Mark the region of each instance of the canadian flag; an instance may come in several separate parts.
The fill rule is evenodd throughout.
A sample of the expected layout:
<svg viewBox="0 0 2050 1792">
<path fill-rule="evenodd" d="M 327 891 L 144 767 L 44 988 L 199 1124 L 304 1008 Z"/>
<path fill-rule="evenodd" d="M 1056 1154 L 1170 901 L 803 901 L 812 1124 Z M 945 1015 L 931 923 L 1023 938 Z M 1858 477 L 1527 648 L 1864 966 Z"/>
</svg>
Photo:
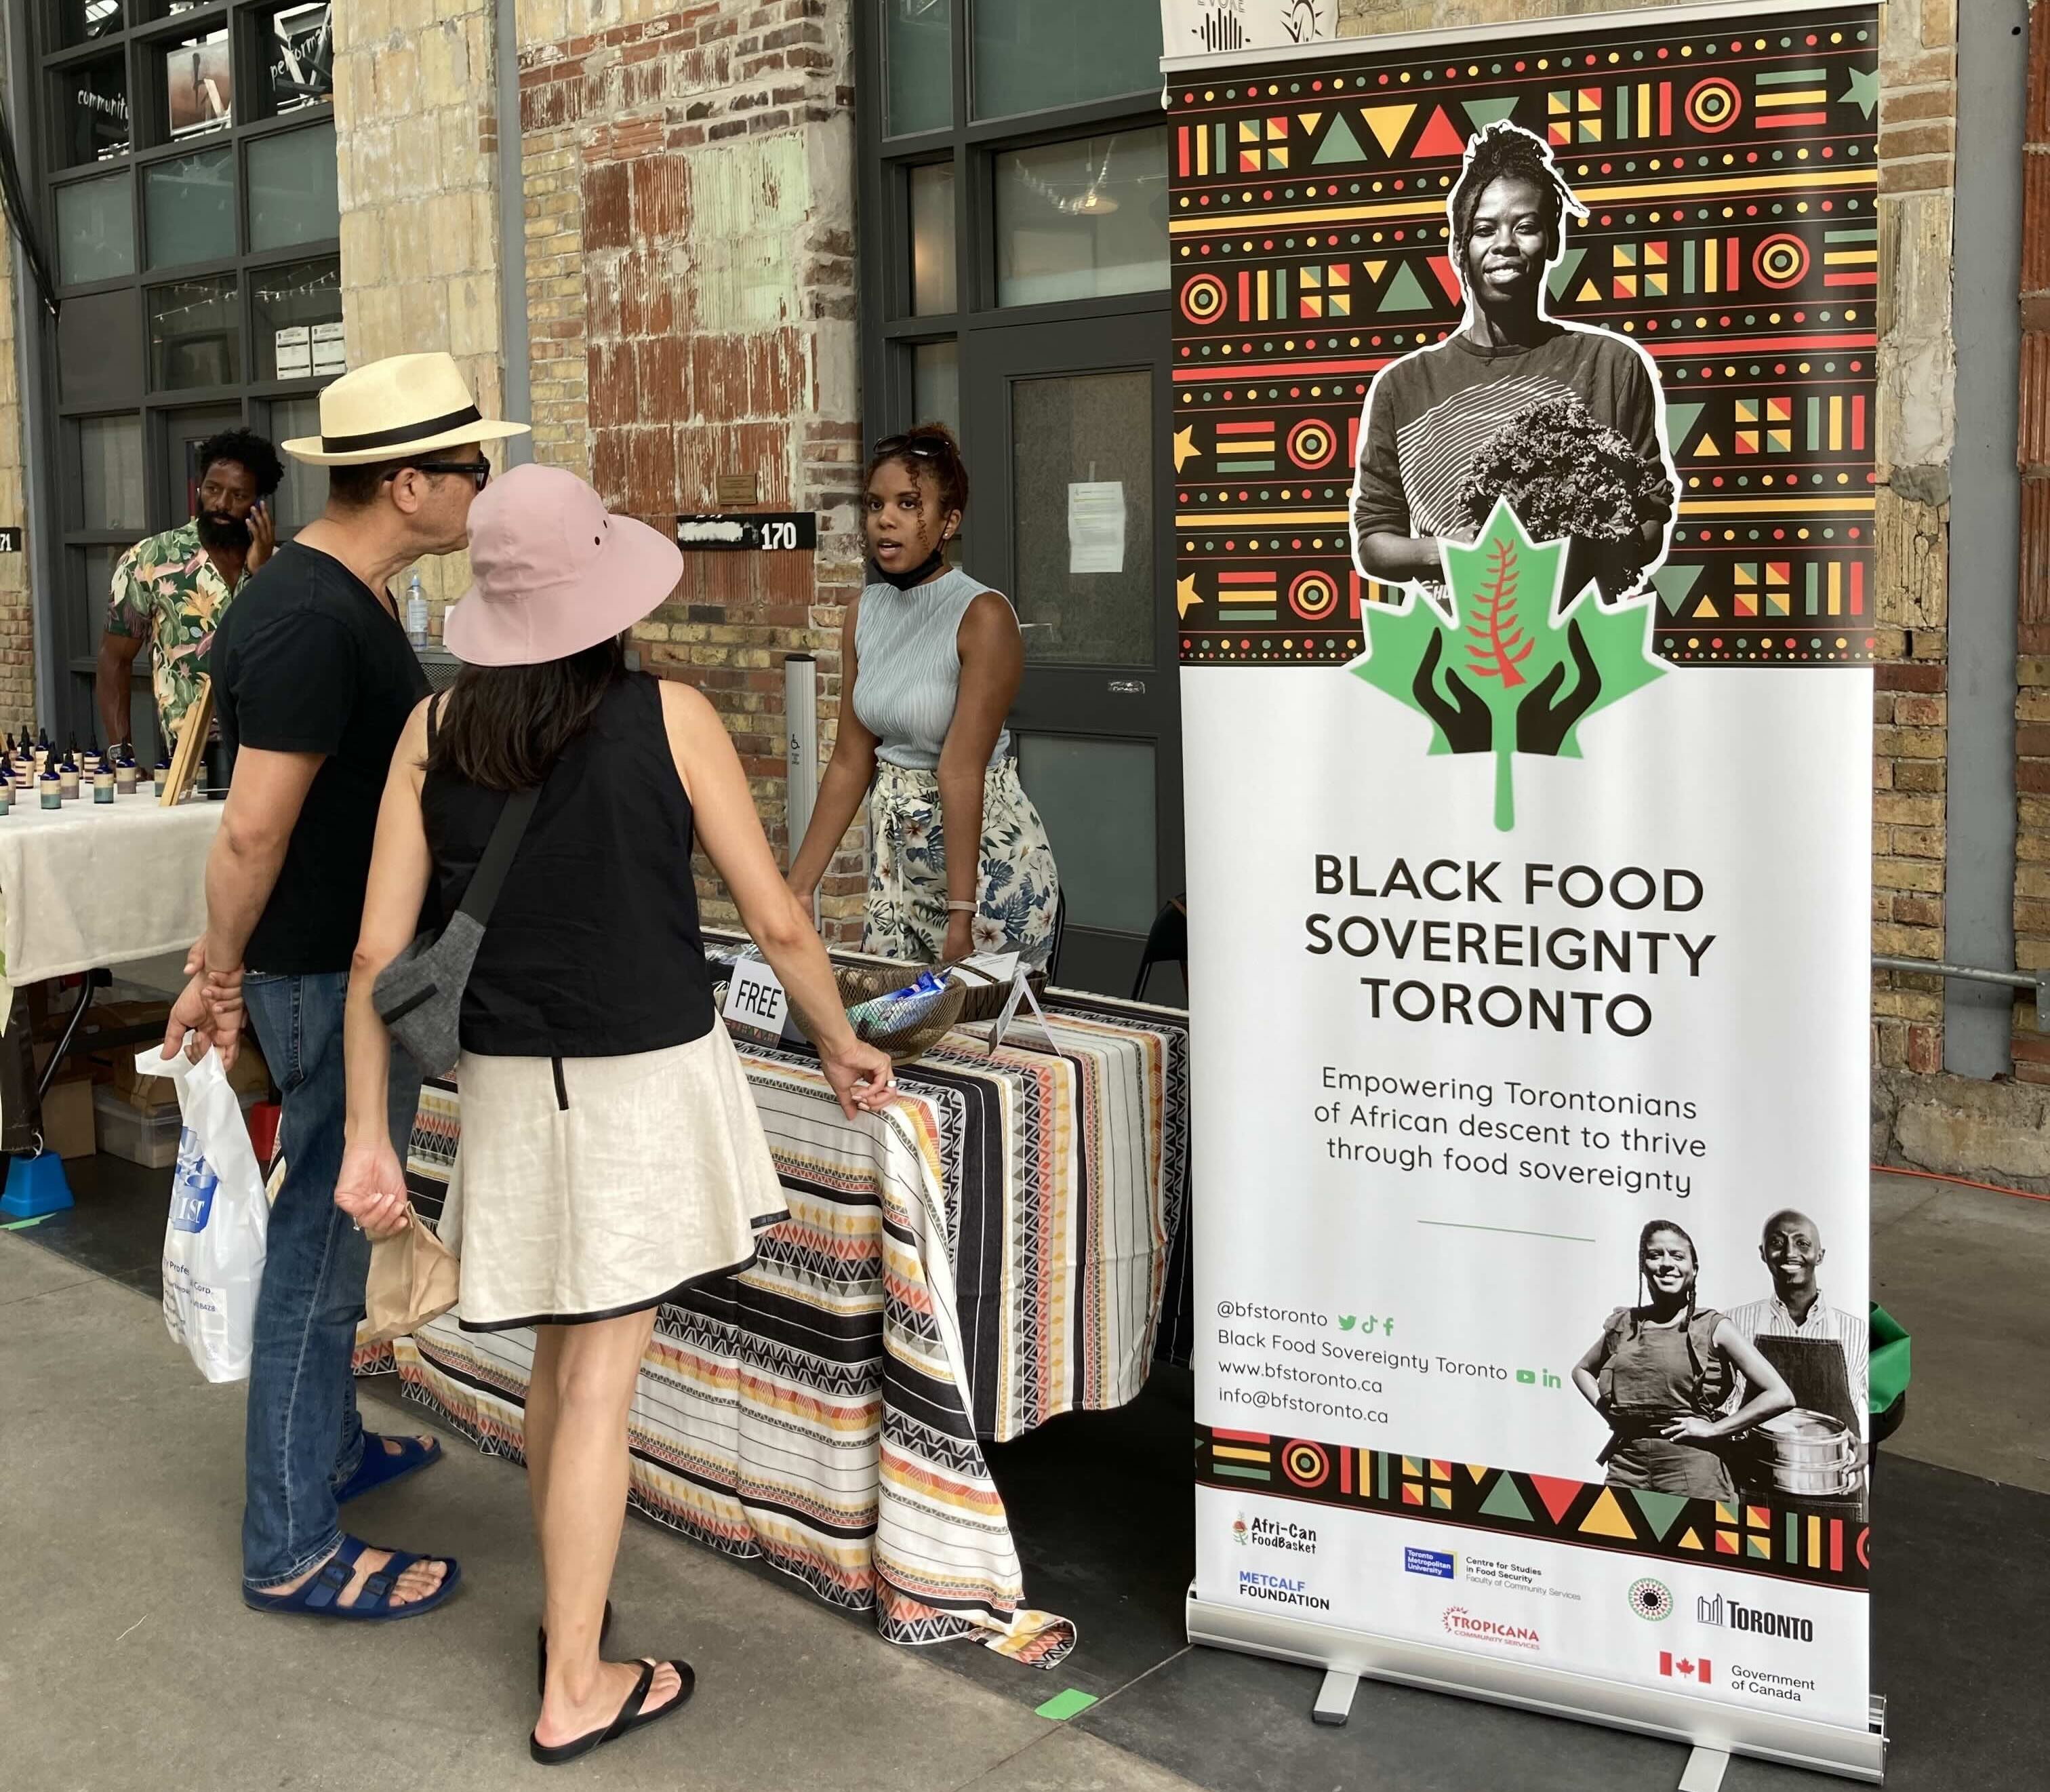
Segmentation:
<svg viewBox="0 0 2050 1792">
<path fill-rule="evenodd" d="M 1711 1662 L 1708 1657 L 1676 1660 L 1670 1652 L 1661 1652 L 1659 1658 L 1659 1671 L 1663 1677 L 1689 1678 L 1703 1685 L 1709 1685 L 1711 1679 Z"/>
</svg>

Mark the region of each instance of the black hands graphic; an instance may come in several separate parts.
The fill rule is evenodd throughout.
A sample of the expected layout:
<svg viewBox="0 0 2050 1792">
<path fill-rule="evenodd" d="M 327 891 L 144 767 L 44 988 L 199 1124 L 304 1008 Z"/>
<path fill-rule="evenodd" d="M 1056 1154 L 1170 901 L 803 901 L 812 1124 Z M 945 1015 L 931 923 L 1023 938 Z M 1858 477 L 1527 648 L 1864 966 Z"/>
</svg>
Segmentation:
<svg viewBox="0 0 2050 1792">
<path fill-rule="evenodd" d="M 1577 678 L 1571 692 L 1561 697 L 1567 670 L 1564 660 L 1556 664 L 1518 706 L 1516 720 L 1516 751 L 1526 754 L 1552 756 L 1558 754 L 1568 733 L 1592 706 L 1602 689 L 1600 672 L 1577 618 L 1569 625 L 1569 645 Z"/>
<path fill-rule="evenodd" d="M 1437 688 L 1436 676 L 1443 653 L 1444 631 L 1432 630 L 1413 684 L 1413 691 L 1424 712 L 1435 722 L 1454 754 L 1486 752 L 1492 747 L 1492 716 L 1486 703 L 1455 671 L 1447 670 L 1444 683 L 1451 697 Z"/>
<path fill-rule="evenodd" d="M 1569 643 L 1575 677 L 1571 690 L 1565 689 L 1569 670 L 1564 660 L 1557 663 L 1522 697 L 1516 713 L 1515 752 L 1530 755 L 1556 756 L 1573 728 L 1592 707 L 1602 689 L 1600 671 L 1577 619 L 1569 624 Z M 1442 631 L 1432 631 L 1413 683 L 1413 691 L 1422 710 L 1436 724 L 1454 754 L 1486 752 L 1493 747 L 1493 719 L 1487 704 L 1456 670 L 1446 670 L 1441 689 L 1438 679 L 1445 637 Z"/>
</svg>

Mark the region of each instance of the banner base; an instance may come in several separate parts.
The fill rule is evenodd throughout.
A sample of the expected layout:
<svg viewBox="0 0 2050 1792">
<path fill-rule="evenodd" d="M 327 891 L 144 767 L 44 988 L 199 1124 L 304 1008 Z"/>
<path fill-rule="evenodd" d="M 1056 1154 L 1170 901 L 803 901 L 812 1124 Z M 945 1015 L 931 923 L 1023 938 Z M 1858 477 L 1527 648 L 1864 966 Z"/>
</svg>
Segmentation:
<svg viewBox="0 0 2050 1792">
<path fill-rule="evenodd" d="M 1754 1711 L 1572 1673 L 1202 1601 L 1191 1586 L 1185 1606 L 1186 1634 L 1191 1644 L 1226 1648 L 1327 1670 L 1314 1716 L 1318 1723 L 1343 1724 L 1356 1679 L 1368 1677 L 1623 1730 L 1694 1747 L 1697 1755 L 1740 1755 L 1873 1784 L 1884 1782 L 1887 1744 L 1884 1699 L 1874 1695 L 1869 1728 L 1864 1731 L 1764 1710 Z M 1697 1763 L 1690 1759 L 1686 1785 L 1694 1783 Z"/>
</svg>

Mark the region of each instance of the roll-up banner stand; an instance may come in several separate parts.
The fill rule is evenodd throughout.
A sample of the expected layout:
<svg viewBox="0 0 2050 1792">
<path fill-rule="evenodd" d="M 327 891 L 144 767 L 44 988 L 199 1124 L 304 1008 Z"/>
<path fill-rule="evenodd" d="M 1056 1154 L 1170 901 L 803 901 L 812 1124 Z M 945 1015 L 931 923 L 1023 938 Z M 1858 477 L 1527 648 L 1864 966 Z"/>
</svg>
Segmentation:
<svg viewBox="0 0 2050 1792">
<path fill-rule="evenodd" d="M 1872 660 L 1901 650 L 1874 616 L 1878 8 L 1786 3 L 1625 12 L 1165 62 L 1174 322 L 1172 416 L 1195 1037 L 1198 1547 L 1190 1637 L 1327 1669 L 1324 1715 L 1342 1720 L 1352 1676 L 1371 1675 L 1693 1743 L 1693 1784 L 1737 1752 L 1878 1782 L 1885 1735 L 1869 1675 L 1867 1063 Z"/>
</svg>

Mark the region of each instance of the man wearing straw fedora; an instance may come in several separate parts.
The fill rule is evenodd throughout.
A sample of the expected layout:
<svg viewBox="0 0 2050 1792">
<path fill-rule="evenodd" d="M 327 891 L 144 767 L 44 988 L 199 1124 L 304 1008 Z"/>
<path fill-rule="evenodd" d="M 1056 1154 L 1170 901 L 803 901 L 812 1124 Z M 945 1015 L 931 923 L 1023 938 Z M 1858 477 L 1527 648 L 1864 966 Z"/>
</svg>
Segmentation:
<svg viewBox="0 0 2050 1792">
<path fill-rule="evenodd" d="M 451 357 L 432 353 L 389 358 L 348 373 L 321 394 L 321 435 L 283 444 L 294 458 L 330 469 L 327 508 L 249 581 L 217 634 L 212 663 L 223 736 L 235 759 L 231 789 L 207 870 L 208 929 L 187 964 L 193 980 L 172 1012 L 166 1050 L 176 1050 L 189 1030 L 232 1059 L 246 1017 L 285 1093 L 278 1148 L 287 1166 L 273 1207 L 255 1322 L 247 1408 L 242 1596 L 252 1609 L 372 1622 L 417 1616 L 445 1602 L 460 1579 L 456 1562 L 371 1548 L 341 1529 L 337 1506 L 438 1458 L 434 1439 L 366 1435 L 357 1413 L 350 1355 L 364 1299 L 369 1244 L 333 1202 L 345 1136 L 344 1008 L 381 794 L 392 755 L 411 710 L 429 689 L 387 586 L 420 556 L 463 549 L 471 503 L 490 477 L 483 444 L 524 432 L 525 425 L 485 420 Z M 419 1072 L 394 1066 L 389 1105 L 391 1134 L 403 1160 L 418 1102 Z"/>
</svg>

